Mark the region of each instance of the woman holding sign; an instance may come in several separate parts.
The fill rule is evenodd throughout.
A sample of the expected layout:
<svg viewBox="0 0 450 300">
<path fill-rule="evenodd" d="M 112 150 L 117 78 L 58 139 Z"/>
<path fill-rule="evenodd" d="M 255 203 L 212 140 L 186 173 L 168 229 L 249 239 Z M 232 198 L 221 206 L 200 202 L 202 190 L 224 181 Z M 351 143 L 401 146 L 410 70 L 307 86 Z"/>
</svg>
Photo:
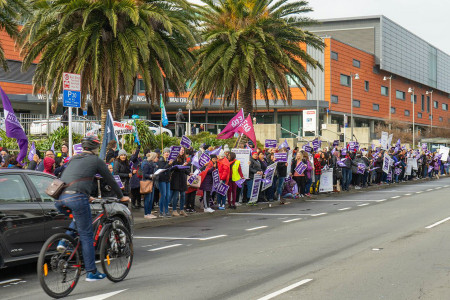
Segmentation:
<svg viewBox="0 0 450 300">
<path fill-rule="evenodd" d="M 160 213 L 160 217 L 172 217 L 169 213 L 170 188 L 170 174 L 169 169 L 173 162 L 168 160 L 170 152 L 170 148 L 164 148 L 163 155 L 160 159 L 157 164 L 157 171 L 159 171 L 158 176 L 158 188 L 160 192 L 159 207 Z"/>
<path fill-rule="evenodd" d="M 186 192 L 188 190 L 187 183 L 187 177 L 189 174 L 190 166 L 188 166 L 188 162 L 186 160 L 184 152 L 184 147 L 180 154 L 173 163 L 173 167 L 172 172 L 170 178 L 170 187 L 172 195 L 171 199 L 172 201 L 172 216 L 187 216 L 186 212 L 184 211 Z M 180 199 L 180 207 L 179 205 L 180 213 L 177 212 L 178 199 Z"/>
<path fill-rule="evenodd" d="M 114 174 L 119 176 L 124 185 L 125 188 L 123 192 L 124 195 L 127 196 L 129 195 L 129 181 L 132 176 L 132 174 L 129 161 L 127 157 L 127 152 L 123 149 L 121 149 L 118 154 L 118 158 L 115 160 L 113 171 L 114 169 Z"/>
</svg>

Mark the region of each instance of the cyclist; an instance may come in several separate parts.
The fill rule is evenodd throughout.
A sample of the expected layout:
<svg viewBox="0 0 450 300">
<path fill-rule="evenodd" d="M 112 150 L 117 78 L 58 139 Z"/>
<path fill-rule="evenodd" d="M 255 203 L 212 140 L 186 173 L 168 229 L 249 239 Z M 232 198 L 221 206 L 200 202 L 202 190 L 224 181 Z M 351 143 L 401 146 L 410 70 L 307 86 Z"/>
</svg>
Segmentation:
<svg viewBox="0 0 450 300">
<path fill-rule="evenodd" d="M 64 212 L 64 206 L 70 208 L 76 222 L 70 223 L 70 228 L 76 228 L 80 238 L 84 263 L 87 272 L 86 281 L 95 281 L 105 279 L 106 275 L 98 271 L 95 264 L 95 259 L 94 236 L 92 224 L 91 208 L 89 202 L 89 196 L 93 187 L 93 181 L 96 174 L 100 174 L 109 185 L 121 201 L 129 201 L 129 197 L 124 197 L 121 190 L 115 180 L 105 163 L 97 156 L 100 144 L 100 142 L 97 136 L 89 136 L 82 139 L 82 144 L 83 152 L 72 157 L 69 163 L 61 176 L 61 180 L 68 185 L 54 205 L 62 212 Z M 67 242 L 62 240 L 58 245 L 57 250 L 61 252 L 66 250 Z M 73 235 L 73 232 L 68 231 L 68 234 Z"/>
</svg>

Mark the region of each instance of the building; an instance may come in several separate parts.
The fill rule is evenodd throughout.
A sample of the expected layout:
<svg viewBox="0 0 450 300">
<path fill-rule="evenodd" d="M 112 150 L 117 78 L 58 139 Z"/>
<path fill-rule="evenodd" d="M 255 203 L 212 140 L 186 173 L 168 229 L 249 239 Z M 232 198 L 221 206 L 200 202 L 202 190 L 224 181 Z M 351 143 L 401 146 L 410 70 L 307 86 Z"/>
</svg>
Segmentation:
<svg viewBox="0 0 450 300">
<path fill-rule="evenodd" d="M 281 123 L 283 137 L 290 137 L 303 131 L 302 110 L 319 108 L 320 123 L 330 123 L 344 126 L 344 115 L 349 115 L 353 104 L 354 123 L 356 127 L 369 127 L 372 134 L 376 125 L 390 119 L 396 121 L 412 123 L 413 117 L 418 128 L 437 127 L 450 128 L 449 100 L 450 86 L 450 56 L 425 41 L 384 16 L 372 16 L 340 19 L 320 20 L 320 24 L 307 29 L 322 37 L 326 45 L 324 53 L 307 46 L 306 51 L 324 65 L 324 71 L 309 69 L 315 84 L 312 92 L 308 92 L 292 83 L 293 105 L 288 107 L 281 102 L 271 104 L 269 109 L 265 108 L 264 100 L 256 99 L 255 115 L 259 123 Z M 31 95 L 33 67 L 26 73 L 20 73 L 21 60 L 13 42 L 4 32 L 0 32 L 0 41 L 3 45 L 10 69 L 8 73 L 0 71 L 0 83 L 12 101 L 15 110 L 20 113 L 46 113 L 46 95 Z M 191 121 L 205 123 L 226 123 L 235 114 L 234 107 L 222 109 L 220 102 L 212 103 L 206 98 L 202 108 L 191 112 Z M 144 87 L 142 81 L 138 81 L 134 97 L 127 115 L 135 114 L 155 120 L 160 120 L 160 113 L 152 110 L 143 95 Z M 171 97 L 166 106 L 170 120 L 174 120 L 176 111 L 180 108 L 186 109 L 189 91 L 179 97 Z M 413 88 L 415 101 L 414 108 L 410 100 L 413 94 L 407 92 L 409 88 Z M 62 113 L 61 105 L 57 113 Z M 350 102 L 352 90 L 354 96 Z"/>
</svg>

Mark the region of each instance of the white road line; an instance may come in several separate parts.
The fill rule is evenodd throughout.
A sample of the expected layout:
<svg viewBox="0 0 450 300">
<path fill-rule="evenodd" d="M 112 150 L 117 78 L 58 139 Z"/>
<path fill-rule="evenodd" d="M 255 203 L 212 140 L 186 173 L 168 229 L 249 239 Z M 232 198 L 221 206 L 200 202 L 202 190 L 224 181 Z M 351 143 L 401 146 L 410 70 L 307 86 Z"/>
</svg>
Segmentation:
<svg viewBox="0 0 450 300">
<path fill-rule="evenodd" d="M 219 235 L 217 236 L 208 237 L 202 238 L 198 238 L 180 237 L 146 237 L 142 236 L 134 237 L 136 239 L 151 239 L 170 240 L 195 240 L 204 241 L 218 238 L 222 237 L 226 237 L 228 235 Z"/>
<path fill-rule="evenodd" d="M 426 227 L 424 228 L 429 229 L 430 229 L 443 223 L 449 220 L 450 220 L 450 217 L 449 217 L 447 218 L 446 218 L 433 224 Z"/>
<path fill-rule="evenodd" d="M 284 288 L 274 292 L 270 294 L 258 299 L 259 300 L 268 300 L 278 296 L 293 289 L 305 284 L 313 280 L 314 279 L 305 279 L 298 282 L 288 286 Z"/>
<path fill-rule="evenodd" d="M 291 219 L 283 221 L 284 223 L 288 223 L 296 221 L 301 220 L 301 218 L 293 218 L 295 219 Z"/>
<path fill-rule="evenodd" d="M 344 208 L 338 209 L 339 211 L 343 211 L 351 209 L 351 207 L 348 207 Z"/>
<path fill-rule="evenodd" d="M 78 299 L 79 300 L 101 300 L 106 299 L 127 290 L 128 289 L 123 289 L 125 290 L 121 290 L 113 292 L 103 294 L 90 297 Z"/>
<path fill-rule="evenodd" d="M 416 194 L 424 193 L 423 192 L 423 191 L 417 191 Z"/>
<path fill-rule="evenodd" d="M 360 207 L 366 206 L 371 204 L 369 203 L 364 203 L 362 204 L 356 205 Z"/>
<path fill-rule="evenodd" d="M 313 217 L 325 215 L 327 215 L 327 213 L 318 213 L 320 214 L 316 214 L 310 215 Z"/>
<path fill-rule="evenodd" d="M 446 185 L 443 187 L 449 187 L 450 185 Z"/>
<path fill-rule="evenodd" d="M 331 200 L 323 199 L 325 200 L 305 200 L 305 202 L 374 202 L 378 200 L 368 200 L 364 199 L 358 200 L 343 200 L 339 199 Z"/>
<path fill-rule="evenodd" d="M 375 201 L 377 202 L 383 202 L 387 200 L 388 199 L 381 199 L 379 200 Z"/>
<path fill-rule="evenodd" d="M 182 246 L 182 244 L 174 244 L 172 245 L 166 246 L 164 247 L 156 248 L 148 250 L 146 251 L 152 252 L 166 249 L 175 247 Z"/>
<path fill-rule="evenodd" d="M 435 190 L 441 189 L 443 187 L 436 187 Z"/>
<path fill-rule="evenodd" d="M 392 196 L 394 197 L 389 197 L 392 199 L 400 198 L 400 196 Z"/>
<path fill-rule="evenodd" d="M 425 191 L 432 191 L 434 189 L 428 189 Z"/>
<path fill-rule="evenodd" d="M 214 236 L 205 238 L 201 238 L 200 241 L 212 240 L 213 239 L 224 237 L 228 236 L 226 235 L 216 235 L 218 236 Z"/>
<path fill-rule="evenodd" d="M 229 215 L 252 215 L 269 216 L 310 216 L 313 214 L 287 214 L 265 213 L 229 213 Z"/>
<path fill-rule="evenodd" d="M 408 194 L 404 194 L 404 196 L 409 196 L 413 194 L 410 193 L 406 193 Z"/>
<path fill-rule="evenodd" d="M 261 226 L 257 227 L 246 229 L 246 231 L 252 231 L 260 229 L 266 228 L 269 226 Z"/>
<path fill-rule="evenodd" d="M 14 282 L 21 281 L 21 279 L 12 279 L 8 280 L 2 281 L 1 280 L 0 285 L 11 283 Z"/>
</svg>

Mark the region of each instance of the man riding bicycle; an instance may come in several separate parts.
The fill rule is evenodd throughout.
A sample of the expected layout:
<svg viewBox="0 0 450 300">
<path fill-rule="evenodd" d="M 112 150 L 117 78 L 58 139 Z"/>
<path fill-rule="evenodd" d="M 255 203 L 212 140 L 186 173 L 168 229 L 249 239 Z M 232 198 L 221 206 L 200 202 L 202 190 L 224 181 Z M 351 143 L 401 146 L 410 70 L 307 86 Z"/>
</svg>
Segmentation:
<svg viewBox="0 0 450 300">
<path fill-rule="evenodd" d="M 107 276 L 98 271 L 95 264 L 95 260 L 94 237 L 89 196 L 93 187 L 93 181 L 96 174 L 100 174 L 108 185 L 110 185 L 117 196 L 122 201 L 129 201 L 129 197 L 124 197 L 121 190 L 104 162 L 97 156 L 100 144 L 100 142 L 97 136 L 89 136 L 82 139 L 81 143 L 83 150 L 80 154 L 73 156 L 62 175 L 60 179 L 68 185 L 55 203 L 58 210 L 64 212 L 64 207 L 71 209 L 74 220 L 70 225 L 70 228 L 76 228 L 80 238 L 84 263 L 87 272 L 86 281 L 95 281 L 103 279 Z M 57 251 L 66 251 L 66 243 L 63 241 L 58 244 Z M 66 233 L 73 236 L 73 232 L 69 231 Z"/>
</svg>

